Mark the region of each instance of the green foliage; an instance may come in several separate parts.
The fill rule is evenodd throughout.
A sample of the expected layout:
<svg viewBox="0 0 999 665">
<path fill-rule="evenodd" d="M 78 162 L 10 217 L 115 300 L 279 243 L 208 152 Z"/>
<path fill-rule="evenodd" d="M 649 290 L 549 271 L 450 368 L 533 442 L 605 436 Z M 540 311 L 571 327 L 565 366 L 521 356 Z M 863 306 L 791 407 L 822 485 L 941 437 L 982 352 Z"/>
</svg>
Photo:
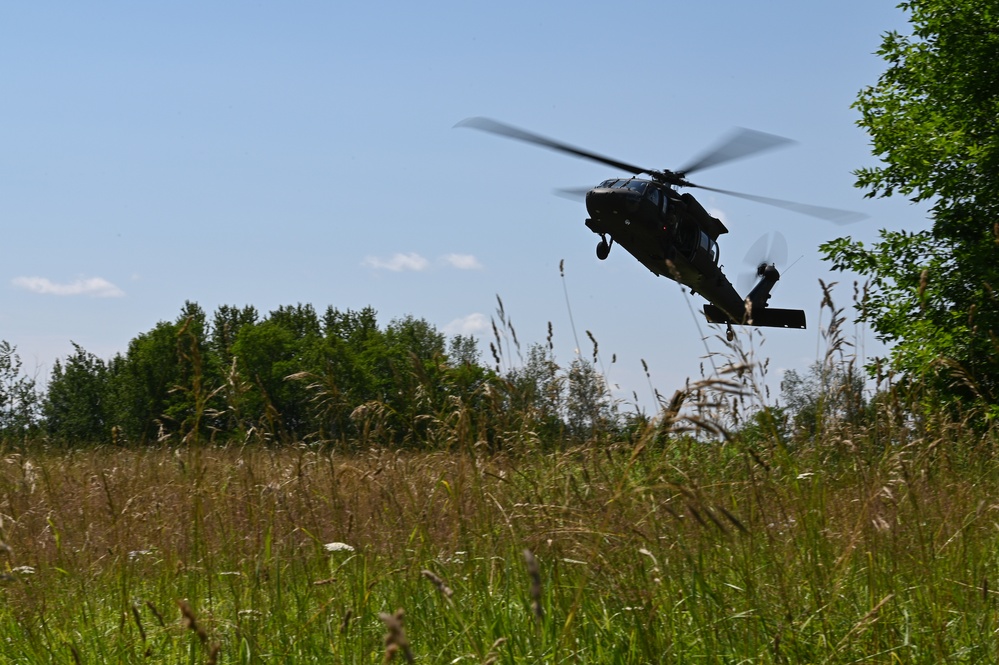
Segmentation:
<svg viewBox="0 0 999 665">
<path fill-rule="evenodd" d="M 577 358 L 566 368 L 559 367 L 549 346 L 533 345 L 525 360 L 501 373 L 482 366 L 475 338 L 458 335 L 449 339 L 426 320 L 407 315 L 380 327 L 374 309 L 342 311 L 330 306 L 320 317 L 311 305 L 283 306 L 261 317 L 253 307 L 220 306 L 210 317 L 195 303 L 187 302 L 173 322 L 162 322 L 131 340 L 127 352 L 105 362 L 78 346 L 70 357 L 55 363 L 44 405 L 45 428 L 51 440 L 70 444 L 107 442 L 142 444 L 160 441 L 204 442 L 257 441 L 285 443 L 316 440 L 350 449 L 374 445 L 415 448 L 450 448 L 460 444 L 497 450 L 512 445 L 557 447 L 571 441 L 584 441 L 637 426 L 642 420 L 626 423 L 611 400 L 606 384 L 593 363 Z"/>
<path fill-rule="evenodd" d="M 578 439 L 585 440 L 597 432 L 609 431 L 608 424 L 614 421 L 614 414 L 607 386 L 603 376 L 596 368 L 594 364 L 582 358 L 576 358 L 571 362 L 566 374 L 568 390 L 566 396 L 566 421 L 569 432 Z"/>
<path fill-rule="evenodd" d="M 231 348 L 241 375 L 252 388 L 241 407 L 244 414 L 251 416 L 254 426 L 282 437 L 292 436 L 303 424 L 308 397 L 300 384 L 285 379 L 301 369 L 300 360 L 309 348 L 316 343 L 317 335 L 297 321 L 281 316 L 255 324 L 242 326 Z"/>
<path fill-rule="evenodd" d="M 847 423 L 855 425 L 861 424 L 865 415 L 866 405 L 864 394 L 864 377 L 856 371 L 853 364 L 834 364 L 815 361 L 804 375 L 792 369 L 785 372 L 781 382 L 781 396 L 782 402 L 796 429 L 808 438 L 822 435 L 831 426 Z"/>
<path fill-rule="evenodd" d="M 23 374 L 22 362 L 13 345 L 6 341 L 0 341 L 0 438 L 17 440 L 32 432 L 38 423 L 39 418 L 40 396 L 37 390 L 35 380 Z"/>
<path fill-rule="evenodd" d="M 526 360 L 521 367 L 511 369 L 506 375 L 511 409 L 523 414 L 530 424 L 530 428 L 535 430 L 546 440 L 562 436 L 565 427 L 562 416 L 565 410 L 565 380 L 550 348 L 536 343 L 529 347 Z"/>
<path fill-rule="evenodd" d="M 119 428 L 126 440 L 138 443 L 147 443 L 180 431 L 187 438 L 198 438 L 208 423 L 202 419 L 207 409 L 211 384 L 218 380 L 215 375 L 218 365 L 210 360 L 206 332 L 206 315 L 197 304 L 188 302 L 174 323 L 160 322 L 149 332 L 141 334 L 132 340 L 124 357 L 118 357 L 109 364 L 109 411 L 113 427 Z"/>
<path fill-rule="evenodd" d="M 67 443 L 75 444 L 100 442 L 109 440 L 112 425 L 109 398 L 109 381 L 111 371 L 106 363 L 73 342 L 74 352 L 62 362 L 56 359 L 49 379 L 42 410 L 46 429 L 50 436 Z"/>
<path fill-rule="evenodd" d="M 882 232 L 880 241 L 869 247 L 848 237 L 826 243 L 821 248 L 836 269 L 857 271 L 871 280 L 860 318 L 870 322 L 879 339 L 893 344 L 889 369 L 929 388 L 933 398 L 980 405 L 999 416 L 999 260 L 999 126 L 996 121 L 999 99 L 999 0 L 917 0 L 899 5 L 911 15 L 912 35 L 888 33 L 878 53 L 889 65 L 876 84 L 861 91 L 855 106 L 861 113 L 860 125 L 870 133 L 874 153 L 884 162 L 879 166 L 857 170 L 857 184 L 871 196 L 905 195 L 915 201 L 930 201 L 933 224 L 930 230 L 914 232 Z"/>
</svg>

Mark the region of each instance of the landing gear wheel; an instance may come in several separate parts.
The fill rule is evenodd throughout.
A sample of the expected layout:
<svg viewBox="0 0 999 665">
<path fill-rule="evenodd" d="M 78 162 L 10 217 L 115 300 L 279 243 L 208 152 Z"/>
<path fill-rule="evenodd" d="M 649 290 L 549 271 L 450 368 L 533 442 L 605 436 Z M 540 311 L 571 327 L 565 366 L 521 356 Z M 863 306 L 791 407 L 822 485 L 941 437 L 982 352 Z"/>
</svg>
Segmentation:
<svg viewBox="0 0 999 665">
<path fill-rule="evenodd" d="M 609 243 L 605 240 L 601 240 L 597 245 L 596 250 L 596 254 L 599 260 L 604 260 L 609 256 L 610 247 Z"/>
<path fill-rule="evenodd" d="M 735 334 L 731 324 L 727 324 L 726 337 L 728 342 L 734 341 Z"/>
</svg>

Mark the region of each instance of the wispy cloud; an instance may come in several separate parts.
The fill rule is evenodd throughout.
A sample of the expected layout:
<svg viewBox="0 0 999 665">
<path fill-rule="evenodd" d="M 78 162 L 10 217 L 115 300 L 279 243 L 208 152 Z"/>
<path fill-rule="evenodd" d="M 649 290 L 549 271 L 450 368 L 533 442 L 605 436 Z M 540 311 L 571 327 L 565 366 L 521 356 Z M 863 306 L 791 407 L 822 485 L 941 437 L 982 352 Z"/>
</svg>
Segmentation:
<svg viewBox="0 0 999 665">
<path fill-rule="evenodd" d="M 483 333 L 490 329 L 490 321 L 484 314 L 478 313 L 474 313 L 463 317 L 455 319 L 444 326 L 444 333 L 451 335 L 471 335 Z"/>
<path fill-rule="evenodd" d="M 362 260 L 362 265 L 369 268 L 380 270 L 387 270 L 395 272 L 412 271 L 423 271 L 431 268 L 431 261 L 416 252 L 404 253 L 399 252 L 386 259 L 369 255 Z M 482 269 L 482 265 L 474 255 L 452 253 L 443 256 L 437 261 L 437 265 L 442 265 L 461 270 L 473 270 Z"/>
<path fill-rule="evenodd" d="M 125 295 L 124 291 L 112 283 L 102 277 L 81 278 L 68 283 L 57 283 L 45 277 L 17 277 L 12 280 L 13 286 L 35 293 L 48 295 L 67 296 L 84 296 L 106 298 L 121 297 Z"/>
<path fill-rule="evenodd" d="M 443 257 L 443 260 L 452 267 L 463 270 L 467 270 L 482 269 L 482 265 L 475 256 L 467 254 L 458 254 L 452 253 Z"/>
<path fill-rule="evenodd" d="M 407 271 L 421 271 L 425 270 L 429 267 L 430 263 L 427 259 L 415 252 L 409 253 L 396 253 L 391 258 L 386 259 L 370 256 L 366 257 L 362 263 L 365 267 L 388 270 L 396 272 Z"/>
</svg>

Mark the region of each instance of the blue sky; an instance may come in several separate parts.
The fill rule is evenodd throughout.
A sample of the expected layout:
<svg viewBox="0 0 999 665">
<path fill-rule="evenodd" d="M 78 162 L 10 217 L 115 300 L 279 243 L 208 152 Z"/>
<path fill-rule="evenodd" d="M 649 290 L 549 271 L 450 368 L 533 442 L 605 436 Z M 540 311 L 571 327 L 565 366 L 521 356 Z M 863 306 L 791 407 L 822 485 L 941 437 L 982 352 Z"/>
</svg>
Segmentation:
<svg viewBox="0 0 999 665">
<path fill-rule="evenodd" d="M 569 363 L 579 338 L 585 358 L 592 352 L 585 330 L 599 341 L 603 368 L 623 399 L 652 399 L 641 361 L 647 362 L 653 385 L 666 395 L 700 374 L 706 349 L 723 350 L 712 327 L 690 312 L 702 304 L 671 281 L 655 277 L 621 250 L 598 262 L 582 204 L 551 195 L 554 188 L 590 185 L 619 174 L 604 166 L 454 126 L 467 116 L 488 116 L 632 163 L 676 169 L 737 125 L 794 138 L 796 146 L 697 173 L 701 184 L 867 213 L 870 219 L 846 228 L 709 192 L 692 192 L 731 229 L 721 240 L 721 261 L 735 282 L 748 247 L 765 232 L 778 231 L 787 238 L 792 265 L 774 291 L 772 305 L 807 310 L 808 331 L 768 330 L 753 343 L 773 374 L 806 367 L 822 353 L 819 279 L 842 282 L 836 299 L 850 303 L 853 277 L 831 273 L 816 251 L 819 243 L 842 234 L 873 241 L 879 228 L 923 228 L 927 212 L 904 201 L 866 200 L 853 185 L 852 169 L 876 163 L 850 103 L 885 67 L 874 53 L 884 32 L 908 27 L 895 2 L 777 0 L 766 4 L 726 2 L 381 3 L 297 2 L 5 3 L 0 10 L 0 211 L 4 232 L 0 280 L 0 338 L 15 344 L 27 370 L 43 378 L 77 344 L 105 359 L 126 349 L 130 338 L 178 315 L 186 299 L 213 311 L 218 305 L 253 305 L 263 312 L 294 303 L 378 310 L 381 323 L 412 313 L 446 331 L 485 335 L 485 359 L 498 295 L 523 345 L 544 341 L 551 321 L 558 360 Z M 879 351 L 870 333 L 850 327 L 864 356 Z"/>
</svg>

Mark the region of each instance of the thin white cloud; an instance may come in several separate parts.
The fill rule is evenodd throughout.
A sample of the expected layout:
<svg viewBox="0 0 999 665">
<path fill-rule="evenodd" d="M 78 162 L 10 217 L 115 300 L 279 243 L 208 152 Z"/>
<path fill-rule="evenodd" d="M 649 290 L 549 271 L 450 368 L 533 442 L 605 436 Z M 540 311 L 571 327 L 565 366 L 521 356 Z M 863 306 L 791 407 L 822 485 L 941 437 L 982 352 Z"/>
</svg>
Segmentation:
<svg viewBox="0 0 999 665">
<path fill-rule="evenodd" d="M 412 252 L 407 254 L 401 253 L 397 253 L 387 260 L 371 256 L 366 257 L 362 263 L 365 267 L 388 270 L 396 272 L 407 271 L 423 271 L 429 267 L 429 261 L 418 253 Z"/>
<path fill-rule="evenodd" d="M 37 294 L 64 296 L 86 296 L 104 298 L 123 297 L 126 293 L 108 280 L 100 277 L 83 278 L 67 283 L 57 283 L 45 277 L 32 277 L 18 277 L 11 280 L 14 286 Z"/>
<path fill-rule="evenodd" d="M 443 257 L 443 260 L 451 266 L 458 269 L 465 270 L 483 269 L 482 265 L 475 256 L 467 254 L 458 254 L 452 253 Z"/>
<path fill-rule="evenodd" d="M 471 335 L 484 333 L 490 329 L 490 321 L 484 314 L 478 313 L 474 313 L 467 316 L 460 318 L 454 320 L 444 326 L 444 333 L 451 335 Z"/>
</svg>

